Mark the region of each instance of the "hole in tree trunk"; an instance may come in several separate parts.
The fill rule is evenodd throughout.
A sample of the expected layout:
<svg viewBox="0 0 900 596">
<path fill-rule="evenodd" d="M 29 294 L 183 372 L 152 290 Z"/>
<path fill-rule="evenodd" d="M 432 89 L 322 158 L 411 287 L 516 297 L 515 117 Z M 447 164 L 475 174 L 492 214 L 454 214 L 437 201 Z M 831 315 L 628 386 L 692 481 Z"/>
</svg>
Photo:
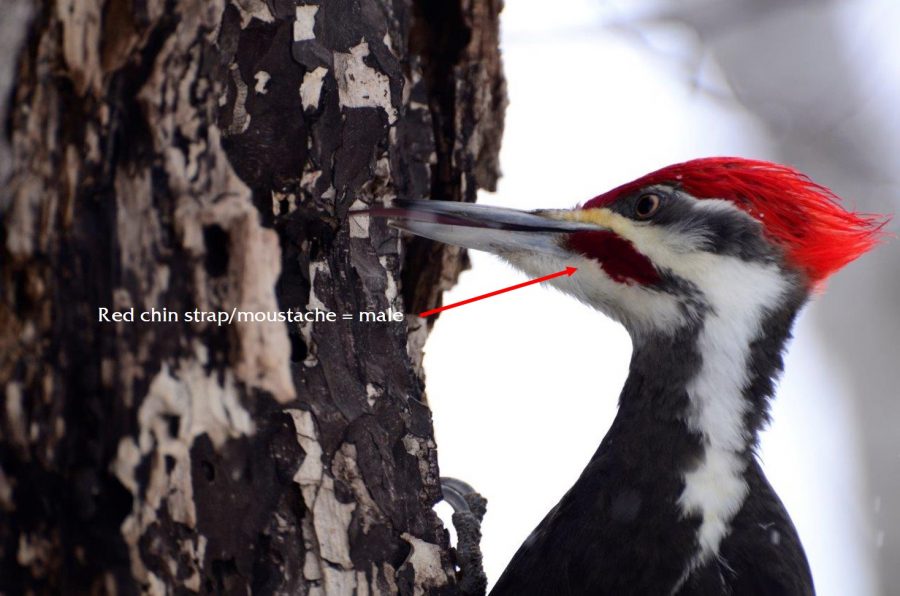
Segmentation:
<svg viewBox="0 0 900 596">
<path fill-rule="evenodd" d="M 221 277 L 227 273 L 229 261 L 229 235 L 220 225 L 210 225 L 203 228 L 204 243 L 206 247 L 205 267 L 208 274 L 212 277 Z"/>
</svg>

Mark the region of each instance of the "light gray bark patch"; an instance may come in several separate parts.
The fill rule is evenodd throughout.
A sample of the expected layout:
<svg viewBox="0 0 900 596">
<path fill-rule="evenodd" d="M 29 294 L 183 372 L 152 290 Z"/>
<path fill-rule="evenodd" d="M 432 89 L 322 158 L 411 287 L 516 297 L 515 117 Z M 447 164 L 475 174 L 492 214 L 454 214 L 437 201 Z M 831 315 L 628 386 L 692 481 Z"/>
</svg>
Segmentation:
<svg viewBox="0 0 900 596">
<path fill-rule="evenodd" d="M 231 2 L 238 10 L 241 16 L 241 28 L 246 28 L 254 18 L 266 23 L 272 23 L 275 18 L 264 0 L 231 0 Z"/>
<path fill-rule="evenodd" d="M 6 384 L 5 393 L 5 416 L 6 424 L 4 430 L 8 435 L 12 443 L 22 449 L 27 449 L 28 445 L 28 439 L 27 422 L 23 405 L 23 396 L 21 383 L 13 381 Z"/>
<path fill-rule="evenodd" d="M 390 82 L 389 77 L 367 65 L 363 60 L 370 54 L 369 45 L 365 40 L 351 48 L 349 53 L 336 53 L 334 57 L 335 73 L 338 85 L 339 99 L 341 106 L 349 108 L 372 107 L 378 107 L 384 110 L 388 116 L 388 123 L 393 124 L 396 120 L 398 114 L 391 101 Z"/>
<path fill-rule="evenodd" d="M 231 76 L 236 89 L 236 95 L 233 107 L 231 123 L 226 130 L 226 134 L 231 135 L 240 134 L 246 131 L 250 124 L 250 116 L 247 112 L 246 108 L 246 104 L 248 93 L 248 86 L 244 83 L 237 65 L 233 64 L 231 68 Z"/>
<path fill-rule="evenodd" d="M 408 331 L 407 336 L 407 354 L 415 370 L 419 376 L 424 378 L 424 368 L 423 364 L 424 356 L 424 348 L 430 330 L 426 319 L 423 319 L 415 314 L 407 314 L 406 319 Z"/>
<path fill-rule="evenodd" d="M 265 95 L 267 91 L 266 87 L 271 77 L 266 71 L 260 70 L 255 73 L 254 78 L 256 82 L 254 89 L 256 93 Z"/>
<path fill-rule="evenodd" d="M 295 18 L 293 26 L 293 40 L 295 42 L 315 39 L 314 27 L 315 25 L 315 17 L 319 7 L 314 5 L 306 5 L 304 6 L 297 6 L 295 10 Z"/>
<path fill-rule="evenodd" d="M 411 547 L 410 553 L 400 569 L 401 574 L 406 567 L 413 568 L 415 579 L 415 587 L 414 594 L 418 596 L 428 594 L 430 590 L 439 588 L 447 584 L 447 577 L 442 567 L 440 546 L 426 542 L 409 534 L 404 534 L 402 538 L 409 543 Z"/>
<path fill-rule="evenodd" d="M 99 0 L 60 0 L 56 5 L 56 13 L 62 25 L 63 39 L 63 55 L 65 59 L 77 93 L 82 96 L 89 90 L 95 94 L 99 94 L 102 74 L 100 66 L 100 37 L 102 20 L 101 16 L 102 4 Z"/>
<path fill-rule="evenodd" d="M 431 439 L 426 439 L 408 434 L 401 439 L 407 452 L 411 455 L 416 458 L 417 463 L 421 476 L 429 481 L 439 482 L 439 478 L 436 474 L 437 470 L 432 455 L 437 447 L 435 442 Z"/>
<path fill-rule="evenodd" d="M 253 420 L 241 403 L 233 376 L 228 371 L 221 380 L 218 374 L 209 372 L 206 351 L 202 344 L 195 344 L 195 357 L 180 361 L 173 374 L 166 363 L 151 382 L 149 391 L 142 401 L 138 414 L 139 432 L 137 442 L 131 437 L 125 437 L 120 441 L 116 457 L 110 466 L 123 485 L 134 495 L 133 510 L 122 525 L 123 537 L 129 548 L 132 572 L 143 581 L 149 581 L 148 571 L 140 549 L 140 542 L 149 527 L 158 522 L 160 507 L 166 507 L 168 517 L 188 528 L 195 528 L 197 523 L 196 505 L 194 499 L 191 466 L 191 449 L 197 436 L 206 435 L 218 449 L 229 439 L 251 435 L 256 431 Z M 144 463 L 145 458 L 150 458 L 150 473 L 146 486 L 142 488 L 136 477 L 136 468 Z"/>
<path fill-rule="evenodd" d="M 299 91 L 303 110 L 313 110 L 318 108 L 323 86 L 323 80 L 328 71 L 326 68 L 319 66 L 313 70 L 304 74 L 303 81 Z"/>
<path fill-rule="evenodd" d="M 304 523 L 304 538 L 308 543 L 307 560 L 303 570 L 308 580 L 323 580 L 325 593 L 346 593 L 346 589 L 355 583 L 348 536 L 349 527 L 356 503 L 340 503 L 335 496 L 334 478 L 326 471 L 322 460 L 323 452 L 318 440 L 312 413 L 301 410 L 291 409 L 286 411 L 293 418 L 299 444 L 306 454 L 303 463 L 294 476 L 294 481 L 300 486 L 306 508 L 310 512 L 311 524 Z"/>
<path fill-rule="evenodd" d="M 335 478 L 340 480 L 351 489 L 358 504 L 356 514 L 360 522 L 361 528 L 364 533 L 368 533 L 374 524 L 382 524 L 386 523 L 385 515 L 373 498 L 358 467 L 356 446 L 351 443 L 343 443 L 334 456 L 332 466 L 332 472 Z"/>
<path fill-rule="evenodd" d="M 203 211 L 199 220 L 206 225 L 219 224 L 229 232 L 231 261 L 229 275 L 234 281 L 234 291 L 230 301 L 242 313 L 272 313 L 281 310 L 274 291 L 281 269 L 281 254 L 278 237 L 273 231 L 260 225 L 258 211 L 244 198 L 229 196 Z M 296 394 L 289 368 L 290 345 L 285 324 L 274 320 L 260 322 L 245 319 L 234 322 L 240 341 L 240 353 L 235 369 L 238 378 L 248 385 L 269 392 L 279 403 L 286 403 L 295 398 Z M 234 184 L 243 186 L 238 180 Z"/>
</svg>

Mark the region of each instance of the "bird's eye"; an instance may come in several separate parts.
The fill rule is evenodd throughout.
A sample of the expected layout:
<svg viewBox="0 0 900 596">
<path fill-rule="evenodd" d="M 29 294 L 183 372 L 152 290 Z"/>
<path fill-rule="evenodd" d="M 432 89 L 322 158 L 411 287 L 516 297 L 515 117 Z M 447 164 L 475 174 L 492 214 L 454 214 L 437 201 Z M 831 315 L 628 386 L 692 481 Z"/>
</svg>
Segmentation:
<svg viewBox="0 0 900 596">
<path fill-rule="evenodd" d="M 635 206 L 635 214 L 638 219 L 648 219 L 654 215 L 658 209 L 661 203 L 660 197 L 656 194 L 648 193 L 640 196 Z"/>
</svg>

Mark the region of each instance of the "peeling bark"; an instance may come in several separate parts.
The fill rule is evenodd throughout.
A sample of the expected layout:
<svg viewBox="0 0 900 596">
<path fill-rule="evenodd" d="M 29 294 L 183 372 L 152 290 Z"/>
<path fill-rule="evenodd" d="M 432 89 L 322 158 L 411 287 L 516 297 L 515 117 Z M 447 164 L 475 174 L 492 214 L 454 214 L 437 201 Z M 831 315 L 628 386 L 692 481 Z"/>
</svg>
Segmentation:
<svg viewBox="0 0 900 596">
<path fill-rule="evenodd" d="M 434 306 L 465 264 L 465 255 L 418 241 L 408 245 L 381 221 L 348 220 L 349 210 L 396 197 L 474 200 L 476 189 L 494 186 L 505 96 L 497 42 L 499 3 L 488 1 L 337 0 L 299 5 L 289 0 L 57 0 L 9 12 L 29 34 L 21 44 L 8 107 L 10 135 L 0 141 L 0 157 L 8 156 L 0 199 L 0 593 L 140 593 L 197 592 L 458 594 L 455 556 L 432 506 L 440 497 L 436 450 L 420 365 L 426 324 L 412 313 L 404 322 L 365 323 L 339 315 L 390 309 L 414 313 Z M 153 322 L 100 322 L 100 307 L 121 311 L 332 311 L 336 322 Z M 0 87 L 9 81 L 0 60 Z"/>
</svg>

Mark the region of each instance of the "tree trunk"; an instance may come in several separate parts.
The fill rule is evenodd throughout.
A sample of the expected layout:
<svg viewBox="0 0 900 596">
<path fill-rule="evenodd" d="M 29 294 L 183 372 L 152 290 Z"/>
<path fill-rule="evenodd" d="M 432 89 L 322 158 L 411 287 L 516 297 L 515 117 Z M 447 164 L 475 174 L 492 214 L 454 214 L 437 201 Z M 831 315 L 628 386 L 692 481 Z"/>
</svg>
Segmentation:
<svg viewBox="0 0 900 596">
<path fill-rule="evenodd" d="M 359 313 L 415 312 L 434 306 L 465 264 L 465 254 L 420 241 L 404 242 L 384 222 L 347 216 L 349 211 L 396 197 L 474 200 L 476 190 L 494 186 L 505 98 L 498 48 L 499 0 L 334 0 L 300 5 L 288 0 L 49 0 L 30 12 L 22 1 L 10 14 L 28 34 L 19 46 L 3 147 L 0 252 L 0 593 L 254 592 L 259 593 L 458 593 L 457 567 L 442 524 L 431 509 L 441 493 L 430 413 L 425 403 L 420 355 L 428 325 L 414 314 L 366 322 Z M 248 314 L 275 313 L 334 313 L 334 321 L 243 320 Z M 0 96 L 8 83 L 9 55 L 0 58 Z"/>
</svg>

